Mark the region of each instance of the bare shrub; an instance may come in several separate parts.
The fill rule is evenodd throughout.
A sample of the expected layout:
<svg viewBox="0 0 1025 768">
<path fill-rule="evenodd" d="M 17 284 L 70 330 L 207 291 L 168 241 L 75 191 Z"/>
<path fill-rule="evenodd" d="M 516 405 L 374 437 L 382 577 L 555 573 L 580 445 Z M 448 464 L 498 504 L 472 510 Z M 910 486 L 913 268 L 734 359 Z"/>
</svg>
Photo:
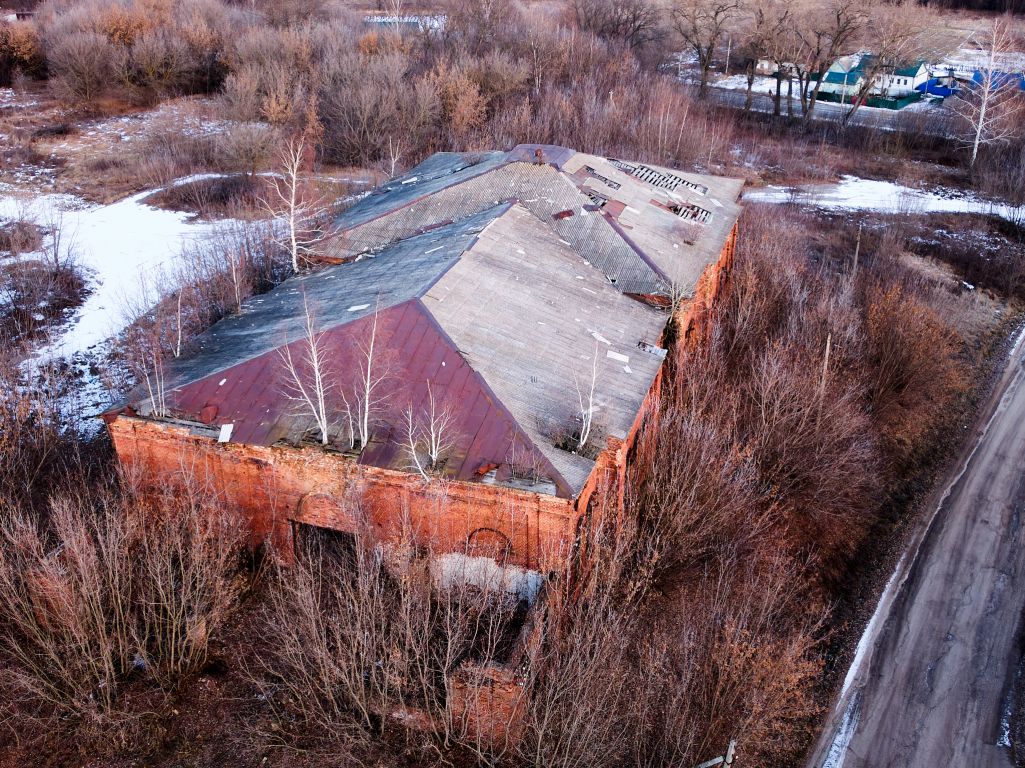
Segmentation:
<svg viewBox="0 0 1025 768">
<path fill-rule="evenodd" d="M 873 373 L 870 383 L 870 395 L 873 412 L 892 454 L 904 460 L 920 442 L 933 423 L 964 387 L 964 377 L 955 334 L 920 297 L 899 286 L 888 286 L 876 283 L 866 287 L 866 330 Z"/>
<path fill-rule="evenodd" d="M 660 40 L 665 34 L 662 9 L 650 0 L 573 0 L 572 8 L 577 26 L 598 36 L 619 41 L 632 50 Z"/>
<path fill-rule="evenodd" d="M 133 669 L 169 691 L 204 663 L 210 639 L 226 619 L 240 594 L 239 552 L 243 542 L 238 520 L 197 493 L 168 492 L 152 503 L 130 493 L 107 491 L 94 496 L 61 495 L 53 499 L 45 525 L 15 510 L 0 523 L 0 596 L 0 659 L 0 686 L 24 713 L 43 719 L 71 717 L 84 724 L 99 725 L 120 714 L 120 695 Z"/>
<path fill-rule="evenodd" d="M 20 504 L 31 505 L 48 495 L 52 486 L 72 469 L 77 469 L 79 456 L 74 432 L 66 428 L 58 396 L 64 384 L 55 370 L 42 371 L 39 386 L 26 387 L 16 354 L 11 356 L 18 348 L 16 341 L 6 337 L 4 346 L 6 351 L 0 359 L 0 453 L 4 458 L 0 473 L 0 506 L 14 508 Z"/>
<path fill-rule="evenodd" d="M 95 102 L 110 86 L 115 55 L 115 50 L 107 38 L 97 32 L 79 31 L 62 34 L 47 40 L 47 56 L 51 86 L 60 97 L 74 102 L 85 103 Z"/>
<path fill-rule="evenodd" d="M 44 56 L 42 42 L 34 26 L 28 22 L 0 23 L 0 85 L 9 87 L 13 84 L 18 73 L 25 76 L 38 77 L 42 75 L 44 70 Z"/>
<path fill-rule="evenodd" d="M 579 767 L 621 765 L 633 737 L 628 714 L 634 676 L 630 667 L 631 639 L 636 619 L 635 604 L 622 599 L 632 537 L 616 527 L 611 515 L 599 513 L 585 530 L 582 566 L 574 578 L 549 587 L 536 639 L 531 646 L 522 689 L 523 724 L 513 748 L 525 765 Z"/>
<path fill-rule="evenodd" d="M 169 33 L 153 31 L 144 33 L 129 47 L 118 49 L 114 65 L 115 76 L 126 94 L 135 102 L 143 104 L 154 104 L 163 99 L 180 93 L 187 81 L 189 62 L 189 53 L 184 43 Z"/>
<path fill-rule="evenodd" d="M 440 102 L 436 89 L 429 81 L 410 79 L 412 63 L 401 54 L 391 53 L 369 58 L 346 53 L 325 62 L 319 98 L 321 119 L 324 125 L 323 150 L 326 159 L 345 164 L 372 163 L 388 156 L 390 147 L 401 146 L 404 153 L 420 156 L 426 147 L 429 134 L 440 112 Z"/>
<path fill-rule="evenodd" d="M 367 525 L 361 522 L 353 536 L 339 544 L 337 533 L 326 539 L 307 530 L 294 563 L 277 571 L 267 608 L 267 625 L 271 641 L 255 675 L 284 722 L 297 721 L 326 737 L 352 739 L 384 731 L 395 714 L 422 712 L 444 732 L 457 733 L 461 725 L 447 718 L 448 678 L 462 658 L 472 657 L 485 663 L 498 654 L 516 603 L 503 593 L 473 586 L 463 574 L 450 574 L 448 579 L 432 576 L 433 558 L 429 555 L 404 558 L 388 567 L 380 549 L 374 548 Z M 362 518 L 355 501 L 349 502 L 354 518 Z"/>
</svg>

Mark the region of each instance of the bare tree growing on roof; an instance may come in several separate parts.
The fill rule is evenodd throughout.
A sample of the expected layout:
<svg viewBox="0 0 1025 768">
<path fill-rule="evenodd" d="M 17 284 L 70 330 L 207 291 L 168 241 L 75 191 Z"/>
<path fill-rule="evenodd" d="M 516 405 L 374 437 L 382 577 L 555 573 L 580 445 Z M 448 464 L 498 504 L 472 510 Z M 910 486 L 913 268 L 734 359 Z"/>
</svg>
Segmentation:
<svg viewBox="0 0 1025 768">
<path fill-rule="evenodd" d="M 440 405 L 428 380 L 427 385 L 428 401 L 419 414 L 415 414 L 411 403 L 406 410 L 406 441 L 405 448 L 412 466 L 425 480 L 429 479 L 428 471 L 438 469 L 443 457 L 451 448 L 454 442 L 454 416 L 448 407 Z"/>
<path fill-rule="evenodd" d="M 592 430 L 594 415 L 596 408 L 594 399 L 597 376 L 598 344 L 596 342 L 592 363 L 589 383 L 585 385 L 587 390 L 582 389 L 579 380 L 574 376 L 579 408 L 579 416 L 581 420 L 581 427 L 578 442 L 577 451 L 581 450 L 586 446 Z"/>
<path fill-rule="evenodd" d="M 1021 131 L 1020 118 L 1023 112 L 1023 100 L 1018 90 L 1018 79 L 1001 69 L 1001 59 L 1013 49 L 1013 38 L 1006 22 L 997 19 L 992 25 L 987 41 L 989 49 L 987 56 L 977 71 L 977 80 L 960 90 L 956 98 L 950 100 L 953 110 L 960 118 L 965 128 L 960 140 L 971 149 L 970 167 L 974 168 L 981 145 L 1006 143 Z"/>
<path fill-rule="evenodd" d="M 287 141 L 280 153 L 280 178 L 275 179 L 271 185 L 272 195 L 267 199 L 261 200 L 265 208 L 280 224 L 272 229 L 274 239 L 289 255 L 293 272 L 298 273 L 306 264 L 324 238 L 324 233 L 316 226 L 326 209 L 325 200 L 321 196 L 311 193 L 309 183 L 304 171 L 310 149 L 305 136 Z"/>
<path fill-rule="evenodd" d="M 369 337 L 358 344 L 358 360 L 355 373 L 354 390 L 348 397 L 343 390 L 341 395 L 348 423 L 350 448 L 365 448 L 369 442 L 376 418 L 382 408 L 385 398 L 380 394 L 381 386 L 389 376 L 388 367 L 382 359 L 382 351 L 378 347 L 378 328 L 379 307 L 373 311 Z"/>
<path fill-rule="evenodd" d="M 163 356 L 159 346 L 155 345 L 147 355 L 144 351 L 141 367 L 142 373 L 150 403 L 151 415 L 155 418 L 165 418 L 169 413 L 166 403 L 165 377 L 163 363 Z"/>
<path fill-rule="evenodd" d="M 304 316 L 304 335 L 298 345 L 301 350 L 301 355 L 293 356 L 290 344 L 285 345 L 280 352 L 288 377 L 289 398 L 299 403 L 315 420 L 319 431 L 322 445 L 329 445 L 329 423 L 327 405 L 327 395 L 330 388 L 326 368 L 326 352 L 322 340 L 323 334 L 316 331 L 316 322 L 314 314 L 304 294 L 303 300 Z"/>
</svg>

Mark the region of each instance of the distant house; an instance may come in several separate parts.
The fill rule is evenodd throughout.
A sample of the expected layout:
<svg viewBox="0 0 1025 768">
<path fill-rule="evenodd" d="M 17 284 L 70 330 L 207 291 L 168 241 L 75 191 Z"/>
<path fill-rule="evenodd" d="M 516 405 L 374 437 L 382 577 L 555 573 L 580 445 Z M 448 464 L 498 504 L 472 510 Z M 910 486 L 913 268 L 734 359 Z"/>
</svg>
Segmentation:
<svg viewBox="0 0 1025 768">
<path fill-rule="evenodd" d="M 880 99 L 903 99 L 921 92 L 931 77 L 924 60 L 909 64 L 877 66 L 877 58 L 870 54 L 856 54 L 840 58 L 828 69 L 819 92 L 835 96 L 839 100 L 848 100 L 863 95 Z M 872 76 L 872 82 L 866 93 L 864 87 L 868 76 Z"/>
<path fill-rule="evenodd" d="M 876 76 L 871 94 L 889 98 L 902 98 L 921 91 L 930 78 L 929 70 L 924 61 L 918 61 L 913 64 L 909 64 L 888 69 Z"/>
<path fill-rule="evenodd" d="M 859 93 L 864 82 L 864 75 L 862 67 L 862 57 L 857 55 L 842 57 L 832 64 L 826 72 L 819 89 L 820 94 L 825 94 L 848 100 Z M 812 79 L 817 79 L 813 74 Z"/>
</svg>

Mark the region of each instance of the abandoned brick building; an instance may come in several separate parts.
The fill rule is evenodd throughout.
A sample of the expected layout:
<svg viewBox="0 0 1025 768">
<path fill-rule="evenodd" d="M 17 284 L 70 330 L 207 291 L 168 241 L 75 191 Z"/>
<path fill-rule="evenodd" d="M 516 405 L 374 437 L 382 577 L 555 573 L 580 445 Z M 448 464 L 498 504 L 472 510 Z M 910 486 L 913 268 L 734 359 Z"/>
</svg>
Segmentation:
<svg viewBox="0 0 1025 768">
<path fill-rule="evenodd" d="M 322 266 L 247 301 L 240 313 L 219 322 L 196 340 L 193 351 L 168 366 L 159 398 L 141 388 L 105 417 L 121 462 L 151 478 L 186 473 L 202 476 L 248 514 L 255 535 L 287 545 L 304 525 L 351 532 L 355 497 L 382 544 L 394 541 L 404 520 L 438 552 L 493 558 L 506 565 L 542 571 L 572 543 L 577 524 L 604 476 L 623 472 L 629 450 L 659 394 L 666 326 L 672 316 L 684 334 L 713 299 L 732 257 L 741 182 L 584 154 L 560 147 L 525 145 L 508 152 L 434 155 L 340 214 Z M 319 350 L 326 432 L 296 391 L 314 383 L 313 345 Z"/>
</svg>

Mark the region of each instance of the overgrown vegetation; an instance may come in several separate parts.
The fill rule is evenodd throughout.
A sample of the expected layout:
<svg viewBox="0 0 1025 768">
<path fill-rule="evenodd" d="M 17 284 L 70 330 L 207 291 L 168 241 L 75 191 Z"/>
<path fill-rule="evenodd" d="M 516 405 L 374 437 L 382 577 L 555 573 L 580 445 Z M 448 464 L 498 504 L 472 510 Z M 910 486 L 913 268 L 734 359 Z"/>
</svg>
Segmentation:
<svg viewBox="0 0 1025 768">
<path fill-rule="evenodd" d="M 101 440 L 83 440 L 57 399 L 66 371 L 47 367 L 48 386 L 27 387 L 16 346 L 35 335 L 38 278 L 14 255 L 43 249 L 46 237 L 23 221 L 0 230 L 0 250 L 7 250 L 0 339 L 0 709 L 0 758 L 29 763 L 51 748 L 55 765 L 83 751 L 100 759 L 142 754 L 163 765 L 180 749 L 209 764 L 417 764 L 596 767 L 697 764 L 738 738 L 745 765 L 795 766 L 821 713 L 835 607 L 885 517 L 906 512 L 908 482 L 938 461 L 934 436 L 966 409 L 996 331 L 1025 290 L 1022 229 L 991 218 L 891 216 L 885 225 L 814 217 L 788 207 L 746 210 L 730 286 L 691 345 L 677 347 L 656 428 L 634 458 L 623 519 L 594 510 L 566 575 L 545 585 L 533 626 L 524 627 L 522 594 L 481 588 L 479 576 L 444 571 L 444 559 L 414 547 L 387 561 L 363 529 L 344 542 L 304 543 L 293 564 L 254 580 L 238 524 L 210 489 L 189 481 L 144 498 L 115 473 Z M 526 142 L 552 143 L 674 166 L 784 180 L 827 179 L 847 170 L 919 181 L 962 181 L 1021 202 L 1025 141 L 985 147 L 970 178 L 946 140 L 920 132 L 886 132 L 719 110 L 681 88 L 661 58 L 673 27 L 641 1 L 582 0 L 561 11 L 486 0 L 446 1 L 443 30 L 366 29 L 356 17 L 315 2 L 227 4 L 212 0 L 53 0 L 31 21 L 0 27 L 0 84 L 45 78 L 51 93 L 82 112 L 119 112 L 183 95 L 204 95 L 233 119 L 226 131 L 191 134 L 159 124 L 130 149 L 89 161 L 111 184 L 164 186 L 178 177 L 214 170 L 233 175 L 166 188 L 154 203 L 245 220 L 267 192 L 258 173 L 272 166 L 282 136 L 302 135 L 318 152 L 306 162 L 371 167 L 392 176 L 436 150 L 476 151 Z M 127 369 L 137 382 L 159 377 L 166 358 L 183 355 L 195 334 L 289 273 L 289 259 L 263 224 L 235 220 L 185 255 L 176 274 L 156 276 L 126 335 Z M 492 744 L 457 702 L 489 692 L 490 672 L 517 650 L 519 726 Z M 19 133 L 1 157 L 13 166 L 34 154 L 43 136 Z M 75 275 L 58 251 L 46 275 Z M 433 736 L 409 727 L 426 716 Z M 466 671 L 457 693 L 451 674 Z"/>
<path fill-rule="evenodd" d="M 5 413 L 2 434 L 15 441 L 6 464 L 0 640 L 7 721 L 27 743 L 53 736 L 96 749 L 96 727 L 118 727 L 126 749 L 151 749 L 155 735 L 176 722 L 174 709 L 209 695 L 197 680 L 212 642 L 231 671 L 232 697 L 258 697 L 262 704 L 228 708 L 206 731 L 243 727 L 246 738 L 232 743 L 245 762 L 296 747 L 314 764 L 341 749 L 352 759 L 392 762 L 410 749 L 425 763 L 440 755 L 457 764 L 574 766 L 671 765 L 701 761 L 737 736 L 749 765 L 788 765 L 797 762 L 823 706 L 821 683 L 829 647 L 830 606 L 843 594 L 857 552 L 901 481 L 933 457 L 930 433 L 945 424 L 979 355 L 967 336 L 977 333 L 975 296 L 946 273 L 926 271 L 907 255 L 909 241 L 864 233 L 795 211 L 750 207 L 742 218 L 737 262 L 728 290 L 695 344 L 679 348 L 654 434 L 639 447 L 627 490 L 626 518 L 595 511 L 580 550 L 586 557 L 544 589 L 528 643 L 521 645 L 522 598 L 456 573 L 437 581 L 445 560 L 411 547 L 400 561 L 384 558 L 359 531 L 348 543 L 307 542 L 292 566 L 274 571 L 245 603 L 242 622 L 230 620 L 246 590 L 238 527 L 207 488 L 192 485 L 146 500 L 108 484 L 77 498 L 60 491 L 63 477 L 81 484 L 84 463 L 57 458 L 61 434 L 29 427 L 58 417 L 26 394 Z M 486 671 L 517 648 L 527 649 L 518 699 L 521 726 L 493 744 L 460 703 L 489 689 Z M 438 735 L 410 740 L 409 720 L 427 714 Z M 353 491 L 351 515 L 359 520 L 359 492 Z M 466 669 L 457 692 L 450 674 Z M 27 728 L 30 714 L 43 728 Z"/>
</svg>

